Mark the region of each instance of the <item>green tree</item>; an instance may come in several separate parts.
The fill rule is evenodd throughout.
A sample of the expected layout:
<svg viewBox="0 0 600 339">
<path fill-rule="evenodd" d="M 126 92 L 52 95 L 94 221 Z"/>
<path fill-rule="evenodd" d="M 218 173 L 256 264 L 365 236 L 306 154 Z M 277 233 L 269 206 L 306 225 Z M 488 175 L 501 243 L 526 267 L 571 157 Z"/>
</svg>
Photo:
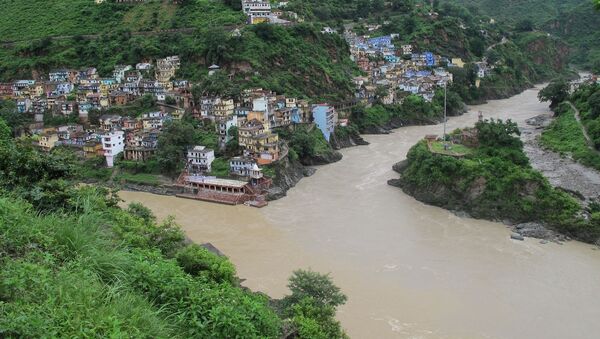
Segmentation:
<svg viewBox="0 0 600 339">
<path fill-rule="evenodd" d="M 227 132 L 228 136 L 231 138 L 226 144 L 226 154 L 230 156 L 234 156 L 238 155 L 241 151 L 241 149 L 239 145 L 239 142 L 238 127 L 234 126 L 231 126 Z"/>
<path fill-rule="evenodd" d="M 322 274 L 309 270 L 298 270 L 293 272 L 292 276 L 290 277 L 288 287 L 292 293 L 284 298 L 284 303 L 288 305 L 295 304 L 308 297 L 313 299 L 315 303 L 319 305 L 337 307 L 344 304 L 348 298 L 341 292 L 339 287 L 335 286 L 329 274 Z"/>
<path fill-rule="evenodd" d="M 356 6 L 355 18 L 367 18 L 369 14 L 371 11 L 371 1 L 369 0 L 359 0 Z"/>
<path fill-rule="evenodd" d="M 414 7 L 414 3 L 413 0 L 392 0 L 391 4 L 394 11 L 409 12 L 411 12 Z"/>
<path fill-rule="evenodd" d="M 477 122 L 475 126 L 478 132 L 478 138 L 481 145 L 491 147 L 503 147 L 521 149 L 522 147 L 522 142 L 518 137 L 520 134 L 517 124 L 509 119 L 504 122 L 502 119 L 493 119 L 487 120 Z"/>
<path fill-rule="evenodd" d="M 11 129 L 11 132 L 15 137 L 19 131 L 26 127 L 30 120 L 27 114 L 17 112 L 16 103 L 11 100 L 0 100 L 0 118 L 4 119 L 4 120 Z"/>
<path fill-rule="evenodd" d="M 533 21 L 530 19 L 523 19 L 516 24 L 515 29 L 520 32 L 529 32 L 534 30 L 535 29 Z"/>
<path fill-rule="evenodd" d="M 336 308 L 345 303 L 347 299 L 337 286 L 334 285 L 329 274 L 322 274 L 309 270 L 296 270 L 290 278 L 288 286 L 292 294 L 287 296 L 281 301 L 284 308 L 285 313 L 292 318 L 292 322 L 299 337 L 308 339 L 319 338 L 325 339 L 332 338 L 347 338 L 340 325 L 335 319 Z"/>
<path fill-rule="evenodd" d="M 384 0 L 373 0 L 371 5 L 372 7 L 371 11 L 376 14 L 384 14 L 381 12 L 383 12 L 385 8 L 385 4 Z"/>
<path fill-rule="evenodd" d="M 175 121 L 167 123 L 167 124 L 160 135 L 158 141 L 158 147 L 156 153 L 156 158 L 161 169 L 164 173 L 174 175 L 180 167 L 184 159 L 184 155 L 187 149 L 195 143 L 196 139 L 196 132 L 193 126 L 182 121 Z"/>
<path fill-rule="evenodd" d="M 593 94 L 589 97 L 587 102 L 590 109 L 590 117 L 593 119 L 600 117 L 600 89 Z"/>
<path fill-rule="evenodd" d="M 562 102 L 568 98 L 569 90 L 569 85 L 566 80 L 562 78 L 558 78 L 553 80 L 552 82 L 538 93 L 538 98 L 543 102 L 550 101 L 550 107 L 553 108 L 557 107 L 558 104 Z"/>
<path fill-rule="evenodd" d="M 376 90 L 375 91 L 375 100 L 379 103 L 383 103 L 384 98 L 388 96 L 389 95 L 389 91 L 387 87 L 383 86 L 377 86 Z"/>
</svg>

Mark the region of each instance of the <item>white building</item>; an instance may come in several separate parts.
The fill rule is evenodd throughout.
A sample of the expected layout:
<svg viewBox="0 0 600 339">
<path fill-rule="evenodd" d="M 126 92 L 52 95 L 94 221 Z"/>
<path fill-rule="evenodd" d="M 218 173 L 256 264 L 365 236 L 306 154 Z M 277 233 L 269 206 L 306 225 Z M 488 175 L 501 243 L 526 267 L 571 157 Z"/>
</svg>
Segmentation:
<svg viewBox="0 0 600 339">
<path fill-rule="evenodd" d="M 242 0 L 242 9 L 249 19 L 249 23 L 253 24 L 261 22 L 269 22 L 272 18 L 271 5 L 269 1 L 253 0 Z"/>
<path fill-rule="evenodd" d="M 196 146 L 193 148 L 188 150 L 187 155 L 187 162 L 189 166 L 189 170 L 194 173 L 201 172 L 211 172 L 211 165 L 215 158 L 214 154 L 214 150 L 208 149 L 204 146 Z"/>
<path fill-rule="evenodd" d="M 252 171 L 256 165 L 256 161 L 252 157 L 242 156 L 231 158 L 230 163 L 230 174 L 245 177 L 250 177 Z"/>
<path fill-rule="evenodd" d="M 219 118 L 216 122 L 216 128 L 219 140 L 218 139 L 219 148 L 224 150 L 226 144 L 234 137 L 228 133 L 231 127 L 238 126 L 238 117 L 235 115 L 231 115 L 233 116 Z"/>
<path fill-rule="evenodd" d="M 102 135 L 102 146 L 108 167 L 111 168 L 114 166 L 114 158 L 124 150 L 124 132 L 119 130 L 115 130 Z"/>
</svg>

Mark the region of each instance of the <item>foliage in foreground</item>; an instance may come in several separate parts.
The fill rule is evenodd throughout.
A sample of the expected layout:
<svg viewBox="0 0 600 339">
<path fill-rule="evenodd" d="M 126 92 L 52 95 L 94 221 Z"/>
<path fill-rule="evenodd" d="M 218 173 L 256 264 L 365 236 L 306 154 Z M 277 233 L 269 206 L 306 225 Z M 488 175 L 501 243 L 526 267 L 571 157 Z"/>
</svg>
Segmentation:
<svg viewBox="0 0 600 339">
<path fill-rule="evenodd" d="M 298 298 L 290 296 L 295 301 L 286 303 L 279 314 L 271 307 L 269 297 L 240 288 L 234 266 L 225 258 L 217 255 L 198 245 L 186 243 L 182 232 L 171 218 L 159 223 L 150 211 L 140 204 L 132 204 L 126 211 L 117 206 L 117 198 L 104 189 L 90 186 L 76 187 L 71 180 L 74 174 L 68 162 L 61 162 L 57 155 L 39 153 L 28 144 L 12 141 L 9 127 L 0 118 L 0 268 L 0 338 L 40 337 L 74 337 L 207 338 L 278 338 L 282 333 L 284 320 L 290 324 L 285 330 L 302 338 L 341 338 L 345 336 L 335 317 L 335 307 L 318 302 L 322 291 L 336 290 L 329 278 L 313 273 L 322 283 Z"/>
<path fill-rule="evenodd" d="M 417 143 L 408 153 L 408 167 L 402 172 L 401 182 L 403 189 L 418 199 L 431 204 L 454 210 L 464 210 L 475 217 L 499 220 L 507 219 L 518 222 L 540 221 L 557 230 L 581 240 L 591 242 L 596 241 L 600 236 L 600 215 L 596 212 L 587 219 L 582 217 L 582 209 L 575 199 L 566 193 L 553 188 L 541 174 L 530 166 L 527 158 L 522 149 L 522 143 L 518 137 L 514 136 L 518 131 L 516 124 L 509 121 L 491 121 L 477 122 L 476 128 L 479 133 L 480 144 L 472 153 L 461 159 L 452 157 L 432 154 L 424 141 Z"/>
</svg>

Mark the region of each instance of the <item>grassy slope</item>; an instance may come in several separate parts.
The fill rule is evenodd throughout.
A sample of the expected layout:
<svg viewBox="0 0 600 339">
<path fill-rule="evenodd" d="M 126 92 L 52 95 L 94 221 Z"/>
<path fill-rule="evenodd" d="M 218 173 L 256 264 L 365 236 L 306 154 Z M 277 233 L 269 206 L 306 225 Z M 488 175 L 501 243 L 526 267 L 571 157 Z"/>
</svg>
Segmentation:
<svg viewBox="0 0 600 339">
<path fill-rule="evenodd" d="M 238 24 L 243 22 L 243 17 L 240 12 L 235 12 L 219 2 L 207 0 L 196 0 L 185 6 L 178 6 L 165 1 L 155 1 L 137 5 L 104 3 L 100 5 L 88 0 L 59 0 L 55 1 L 37 0 L 26 1 L 10 0 L 0 0 L 2 11 L 0 23 L 0 36 L 2 41 L 23 40 L 51 36 L 96 34 L 119 29 L 127 29 L 133 31 L 142 31 L 186 27 L 202 28 L 207 27 L 210 23 L 229 24 Z"/>
<path fill-rule="evenodd" d="M 160 225 L 114 207 L 108 207 L 94 189 L 88 188 L 76 198 L 77 212 L 40 215 L 24 202 L 0 196 L 0 267 L 0 333 L 1 337 L 87 336 L 92 337 L 120 337 L 125 336 L 161 338 L 198 337 L 276 337 L 279 332 L 279 319 L 269 308 L 265 297 L 252 294 L 236 286 L 233 266 L 225 260 L 194 245 L 183 245 L 183 234 L 168 222 Z M 198 260 L 196 268 L 188 265 Z"/>
<path fill-rule="evenodd" d="M 552 123 L 543 133 L 541 139 L 542 144 L 550 149 L 563 154 L 570 154 L 576 160 L 587 166 L 600 170 L 600 155 L 596 152 L 590 149 L 585 139 L 580 125 L 575 118 L 573 111 L 569 108 L 558 116 Z"/>
</svg>

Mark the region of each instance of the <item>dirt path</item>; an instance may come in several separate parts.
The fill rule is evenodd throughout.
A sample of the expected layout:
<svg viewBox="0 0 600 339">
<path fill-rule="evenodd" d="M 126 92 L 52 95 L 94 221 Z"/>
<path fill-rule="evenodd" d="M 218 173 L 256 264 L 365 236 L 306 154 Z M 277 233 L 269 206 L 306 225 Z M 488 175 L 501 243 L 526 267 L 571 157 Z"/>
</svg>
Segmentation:
<svg viewBox="0 0 600 339">
<path fill-rule="evenodd" d="M 589 136 L 585 127 L 581 121 L 580 114 L 579 110 L 570 101 L 566 101 L 570 106 L 573 109 L 575 118 L 577 121 L 582 131 L 587 143 L 589 148 L 595 152 L 600 153 L 595 147 L 594 143 L 590 137 Z"/>
<path fill-rule="evenodd" d="M 528 120 L 529 122 L 521 126 L 522 133 L 521 137 L 524 143 L 524 150 L 530 160 L 532 167 L 540 171 L 549 181 L 554 186 L 581 195 L 587 203 L 592 199 L 596 199 L 600 198 L 600 172 L 582 165 L 570 158 L 562 156 L 558 153 L 543 148 L 539 143 L 539 139 L 544 127 L 550 123 L 552 118 L 550 112 L 536 117 L 535 121 Z"/>
</svg>

